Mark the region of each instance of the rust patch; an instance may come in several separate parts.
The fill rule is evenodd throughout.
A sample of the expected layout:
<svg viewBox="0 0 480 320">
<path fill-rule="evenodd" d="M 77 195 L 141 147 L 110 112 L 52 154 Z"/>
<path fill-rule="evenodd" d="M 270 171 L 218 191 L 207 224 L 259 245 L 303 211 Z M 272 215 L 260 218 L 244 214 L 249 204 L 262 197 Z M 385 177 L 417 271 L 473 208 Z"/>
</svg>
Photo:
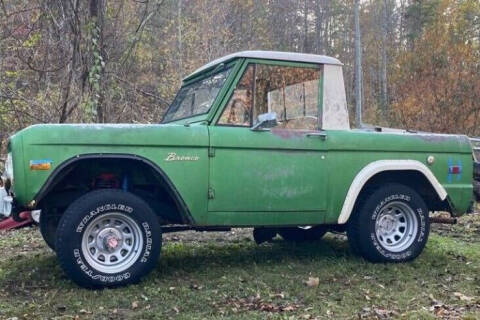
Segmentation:
<svg viewBox="0 0 480 320">
<path fill-rule="evenodd" d="M 283 139 L 288 139 L 303 138 L 308 133 L 314 132 L 316 131 L 306 130 L 296 130 L 286 129 L 272 128 L 271 131 L 272 134 L 277 136 Z"/>
<path fill-rule="evenodd" d="M 468 143 L 469 141 L 467 137 L 466 136 L 450 134 L 417 134 L 416 136 L 421 139 L 427 142 L 431 142 L 435 143 L 450 141 L 455 140 L 460 143 Z"/>
<path fill-rule="evenodd" d="M 451 139 L 451 137 L 444 135 L 432 134 L 424 135 L 419 134 L 417 137 L 427 142 L 444 142 Z"/>
</svg>

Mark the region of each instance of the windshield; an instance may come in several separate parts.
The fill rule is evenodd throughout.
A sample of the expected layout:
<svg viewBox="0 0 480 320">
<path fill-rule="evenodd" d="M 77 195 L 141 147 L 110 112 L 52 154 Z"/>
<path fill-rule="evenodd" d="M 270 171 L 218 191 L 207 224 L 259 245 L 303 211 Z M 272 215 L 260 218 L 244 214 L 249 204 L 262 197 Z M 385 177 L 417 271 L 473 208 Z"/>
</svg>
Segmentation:
<svg viewBox="0 0 480 320">
<path fill-rule="evenodd" d="M 168 110 L 162 122 L 168 122 L 194 116 L 205 113 L 209 111 L 217 95 L 223 86 L 229 74 L 231 69 L 228 69 L 188 85 L 181 88 Z"/>
</svg>

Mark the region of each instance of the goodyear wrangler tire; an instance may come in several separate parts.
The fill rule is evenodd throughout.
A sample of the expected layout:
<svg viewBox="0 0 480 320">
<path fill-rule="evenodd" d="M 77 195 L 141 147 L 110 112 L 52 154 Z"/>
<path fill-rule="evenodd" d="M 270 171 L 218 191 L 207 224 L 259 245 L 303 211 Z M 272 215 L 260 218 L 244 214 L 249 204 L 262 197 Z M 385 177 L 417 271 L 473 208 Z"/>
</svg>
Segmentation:
<svg viewBox="0 0 480 320">
<path fill-rule="evenodd" d="M 429 231 L 429 215 L 427 206 L 421 197 L 412 189 L 404 185 L 391 183 L 367 192 L 357 205 L 347 227 L 347 233 L 350 246 L 358 253 L 366 259 L 373 262 L 403 262 L 415 259 L 423 250 L 428 239 Z"/>
<path fill-rule="evenodd" d="M 107 189 L 90 192 L 72 203 L 67 209 L 58 226 L 56 244 L 57 257 L 62 268 L 69 277 L 80 286 L 88 288 L 115 287 L 137 282 L 155 267 L 161 248 L 161 231 L 157 217 L 148 205 L 141 199 L 130 193 L 118 190 Z"/>
</svg>

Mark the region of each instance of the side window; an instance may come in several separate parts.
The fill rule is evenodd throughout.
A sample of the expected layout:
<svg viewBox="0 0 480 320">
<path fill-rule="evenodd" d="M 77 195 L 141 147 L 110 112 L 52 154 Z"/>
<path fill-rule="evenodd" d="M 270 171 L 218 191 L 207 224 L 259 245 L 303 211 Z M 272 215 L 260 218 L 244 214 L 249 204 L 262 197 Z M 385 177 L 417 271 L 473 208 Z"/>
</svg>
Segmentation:
<svg viewBox="0 0 480 320">
<path fill-rule="evenodd" d="M 256 124 L 258 115 L 274 111 L 277 115 L 278 128 L 295 129 L 314 130 L 318 128 L 319 108 L 319 84 L 321 76 L 321 68 L 291 67 L 257 64 L 248 66 L 237 86 L 218 123 L 222 125 L 249 126 Z"/>
<path fill-rule="evenodd" d="M 253 119 L 255 124 L 258 115 L 269 112 L 275 112 L 277 116 L 278 128 L 295 129 L 314 130 L 318 128 L 319 120 L 319 82 L 321 75 L 321 68 L 290 67 L 263 65 L 257 65 L 256 72 L 256 80 L 255 105 L 253 111 Z"/>
<path fill-rule="evenodd" d="M 249 127 L 252 125 L 251 120 L 253 101 L 253 89 L 254 65 L 249 65 L 236 87 L 218 123 L 222 125 L 244 126 Z"/>
</svg>

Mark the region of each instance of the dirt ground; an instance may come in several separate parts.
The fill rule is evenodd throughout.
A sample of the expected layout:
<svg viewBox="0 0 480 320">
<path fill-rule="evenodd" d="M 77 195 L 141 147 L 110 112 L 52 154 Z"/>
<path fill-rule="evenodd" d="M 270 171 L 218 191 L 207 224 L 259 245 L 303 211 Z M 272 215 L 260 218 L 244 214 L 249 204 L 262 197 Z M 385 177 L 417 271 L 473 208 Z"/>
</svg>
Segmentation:
<svg viewBox="0 0 480 320">
<path fill-rule="evenodd" d="M 467 242 L 471 242 L 480 243 L 480 204 L 478 204 L 474 213 L 463 216 L 457 219 L 457 223 L 453 225 L 447 224 L 432 224 L 431 228 L 432 232 L 434 232 L 442 236 L 446 236 Z M 438 216 L 445 215 L 445 213 L 439 213 L 433 215 Z"/>
</svg>

